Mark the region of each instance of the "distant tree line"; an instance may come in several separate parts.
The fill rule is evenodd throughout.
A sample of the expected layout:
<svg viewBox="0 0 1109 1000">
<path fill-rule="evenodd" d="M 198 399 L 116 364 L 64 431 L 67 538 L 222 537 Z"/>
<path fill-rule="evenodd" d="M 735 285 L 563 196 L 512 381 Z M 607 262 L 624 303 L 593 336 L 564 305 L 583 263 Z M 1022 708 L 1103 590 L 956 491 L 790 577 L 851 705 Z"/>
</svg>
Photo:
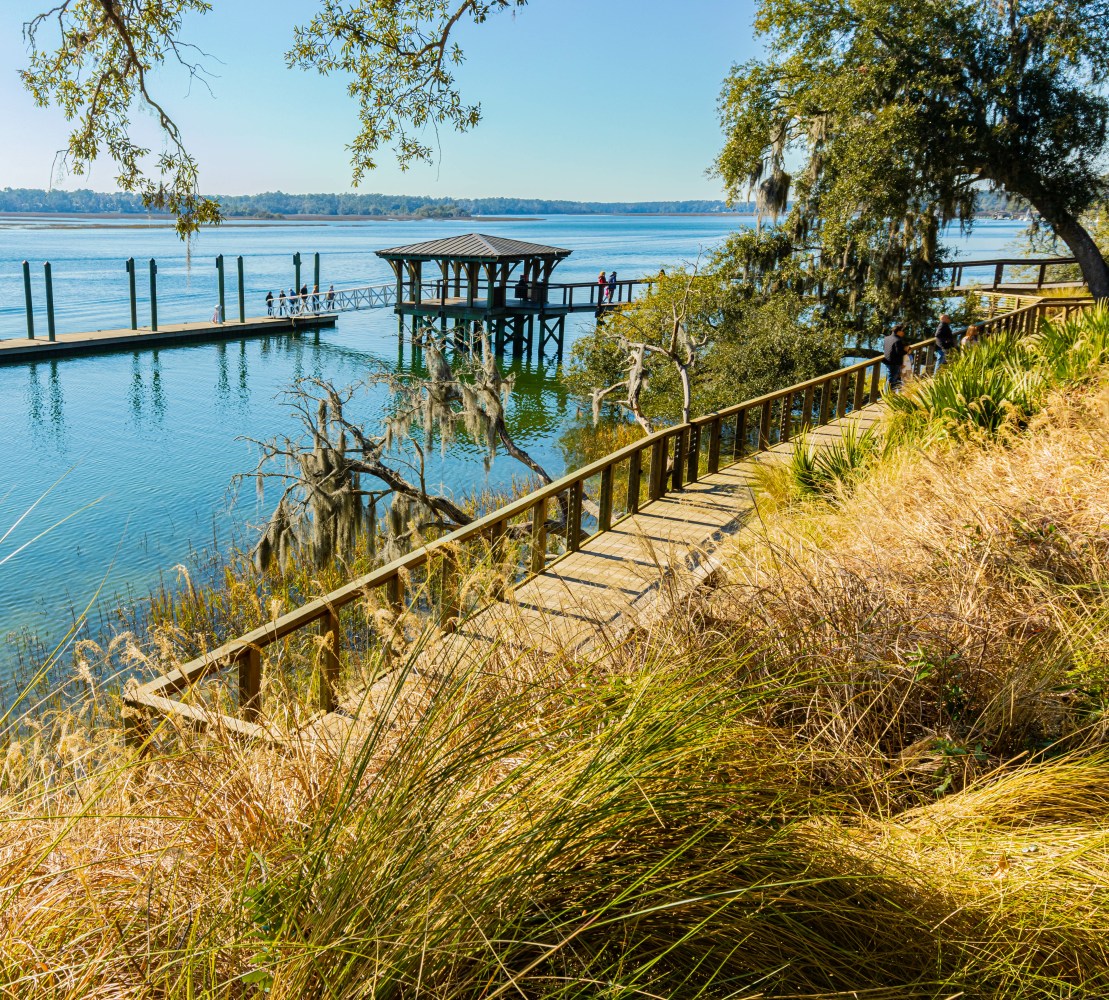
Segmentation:
<svg viewBox="0 0 1109 1000">
<path fill-rule="evenodd" d="M 684 200 L 641 202 L 593 202 L 516 198 L 451 199 L 422 196 L 372 194 L 288 194 L 281 192 L 268 192 L 254 195 L 216 196 L 225 217 L 275 218 L 307 215 L 330 216 L 395 216 L 421 218 L 463 218 L 473 215 L 496 215 L 720 213 L 748 209 L 746 204 L 730 210 L 723 201 L 703 200 Z M 83 189 L 73 191 L 5 188 L 0 191 L 0 212 L 25 213 L 149 214 L 139 195 L 121 192 L 104 193 Z"/>
</svg>

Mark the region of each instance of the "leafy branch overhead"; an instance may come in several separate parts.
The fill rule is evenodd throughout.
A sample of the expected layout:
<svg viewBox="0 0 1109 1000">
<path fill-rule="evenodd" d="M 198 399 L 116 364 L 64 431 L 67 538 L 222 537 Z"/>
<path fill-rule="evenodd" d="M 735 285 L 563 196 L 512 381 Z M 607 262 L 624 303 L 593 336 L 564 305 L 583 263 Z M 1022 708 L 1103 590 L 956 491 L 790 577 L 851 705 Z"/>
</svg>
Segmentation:
<svg viewBox="0 0 1109 1000">
<path fill-rule="evenodd" d="M 20 78 L 40 107 L 57 106 L 73 125 L 63 157 L 70 171 L 86 174 L 93 162 L 106 155 L 115 164 L 119 188 L 140 194 L 146 207 L 173 213 L 182 238 L 220 220 L 219 204 L 201 194 L 199 170 L 184 134 L 153 85 L 156 72 L 170 61 L 184 68 L 190 80 L 206 83 L 202 52 L 181 39 L 184 17 L 209 13 L 214 5 L 206 0 L 62 0 L 23 25 L 30 56 Z M 375 155 L 384 146 L 392 146 L 401 167 L 433 159 L 434 149 L 424 136 L 426 127 L 466 131 L 481 121 L 480 104 L 464 102 L 452 72 L 464 59 L 454 33 L 465 22 L 481 24 L 497 11 L 523 6 L 527 0 L 365 0 L 356 4 L 324 0 L 317 13 L 294 31 L 294 43 L 285 58 L 290 66 L 349 76 L 348 91 L 358 100 L 360 130 L 350 146 L 355 183 L 376 166 Z M 164 146 L 156 153 L 133 138 L 134 115 L 152 113 Z"/>
<path fill-rule="evenodd" d="M 355 183 L 376 166 L 375 155 L 382 146 L 392 145 L 401 167 L 433 160 L 434 148 L 418 134 L 427 126 L 446 127 L 462 132 L 477 126 L 481 118 L 481 105 L 465 103 L 451 71 L 463 62 L 463 50 L 451 37 L 462 22 L 482 23 L 497 11 L 526 5 L 525 0 L 363 0 L 356 4 L 327 0 L 306 26 L 296 28 L 294 45 L 287 55 L 289 65 L 326 74 L 340 73 L 349 76 L 348 93 L 359 101 L 359 132 L 351 146 Z"/>
<path fill-rule="evenodd" d="M 218 204 L 200 194 L 198 166 L 187 147 L 184 135 L 153 90 L 152 73 L 170 59 L 186 69 L 191 79 L 204 80 L 204 71 L 196 59 L 204 54 L 179 39 L 184 14 L 210 11 L 206 0 L 64 0 L 24 25 L 24 36 L 30 49 L 28 67 L 21 72 L 22 81 L 40 107 L 56 105 L 73 125 L 66 152 L 67 167 L 79 176 L 85 174 L 93 162 L 106 153 L 116 165 L 119 188 L 138 193 L 149 208 L 169 211 L 176 216 L 178 233 L 184 237 L 206 224 L 220 221 Z M 131 135 L 134 114 L 143 109 L 153 114 L 165 144 L 155 160 L 155 177 L 148 176 L 150 149 L 137 143 Z M 57 31 L 49 46 L 42 45 L 45 33 Z"/>
</svg>

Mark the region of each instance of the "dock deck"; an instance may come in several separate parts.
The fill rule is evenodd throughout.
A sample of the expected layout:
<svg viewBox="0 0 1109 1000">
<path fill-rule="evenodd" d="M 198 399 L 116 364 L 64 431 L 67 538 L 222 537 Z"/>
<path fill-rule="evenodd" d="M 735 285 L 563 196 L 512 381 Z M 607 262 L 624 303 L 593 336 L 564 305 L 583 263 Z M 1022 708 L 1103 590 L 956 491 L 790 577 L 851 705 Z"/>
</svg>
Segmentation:
<svg viewBox="0 0 1109 1000">
<path fill-rule="evenodd" d="M 219 324 L 200 322 L 160 325 L 156 332 L 148 328 L 103 330 L 81 333 L 59 334 L 54 341 L 43 338 L 16 338 L 0 340 L 0 364 L 14 364 L 72 356 L 121 351 L 144 350 L 158 347 L 191 342 L 236 340 L 247 337 L 293 334 L 307 330 L 333 327 L 338 319 L 335 313 L 326 313 L 289 317 L 250 317 L 244 322 L 230 321 Z"/>
</svg>

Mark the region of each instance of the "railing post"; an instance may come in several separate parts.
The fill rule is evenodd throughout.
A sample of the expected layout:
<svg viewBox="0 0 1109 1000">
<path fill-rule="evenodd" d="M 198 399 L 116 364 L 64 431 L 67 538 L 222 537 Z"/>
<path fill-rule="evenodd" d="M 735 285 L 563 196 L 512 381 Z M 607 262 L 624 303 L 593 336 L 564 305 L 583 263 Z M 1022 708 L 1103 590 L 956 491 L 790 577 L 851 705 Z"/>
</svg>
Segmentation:
<svg viewBox="0 0 1109 1000">
<path fill-rule="evenodd" d="M 657 500 L 662 494 L 664 490 L 665 468 L 668 447 L 666 438 L 661 437 L 653 443 L 652 448 L 651 464 L 648 495 L 650 500 Z"/>
<path fill-rule="evenodd" d="M 542 572 L 546 562 L 547 534 L 547 517 L 548 503 L 545 497 L 536 502 L 532 510 L 531 553 L 531 573 L 536 574 Z"/>
<path fill-rule="evenodd" d="M 237 257 L 238 300 L 239 312 L 239 319 L 240 323 L 245 323 L 245 299 L 244 276 L 244 259 L 241 255 Z"/>
<path fill-rule="evenodd" d="M 28 261 L 24 260 L 22 265 L 23 273 L 25 296 L 26 315 L 27 335 L 29 339 L 35 339 L 34 327 L 33 306 L 30 271 L 30 266 Z"/>
<path fill-rule="evenodd" d="M 802 420 L 801 428 L 802 432 L 806 431 L 812 426 L 812 414 L 814 398 L 814 388 L 811 384 L 806 389 L 804 394 Z"/>
<path fill-rule="evenodd" d="M 157 296 L 156 283 L 157 267 L 155 259 L 151 258 L 149 262 L 150 306 L 151 312 L 151 328 L 152 332 L 156 332 L 158 328 L 157 307 Z"/>
<path fill-rule="evenodd" d="M 876 359 L 873 363 L 872 367 L 871 384 L 869 396 L 869 402 L 874 404 L 880 397 L 881 371 L 882 364 L 881 359 Z"/>
<path fill-rule="evenodd" d="M 226 319 L 225 300 L 225 285 L 224 256 L 221 254 L 216 257 L 217 278 L 218 300 L 218 309 L 219 307 L 218 321 L 223 323 Z"/>
<path fill-rule="evenodd" d="M 567 529 L 567 549 L 573 553 L 580 549 L 584 483 L 579 478 L 569 488 L 569 507 Z"/>
<path fill-rule="evenodd" d="M 758 450 L 763 451 L 768 450 L 770 446 L 770 426 L 773 400 L 769 399 L 763 403 L 761 412 L 758 445 Z"/>
<path fill-rule="evenodd" d="M 136 291 L 136 274 L 135 259 L 132 257 L 126 261 L 125 267 L 128 274 L 130 306 L 131 330 L 138 330 L 137 296 Z"/>
<path fill-rule="evenodd" d="M 686 483 L 693 483 L 698 481 L 700 474 L 700 459 L 702 435 L 702 429 L 700 424 L 691 423 L 689 429 L 689 443 L 687 453 L 687 460 Z"/>
<path fill-rule="evenodd" d="M 255 646 L 249 646 L 237 655 L 239 699 L 239 709 L 244 718 L 254 722 L 260 715 L 261 661 L 260 649 Z"/>
<path fill-rule="evenodd" d="M 720 450 L 722 423 L 722 419 L 717 415 L 712 421 L 710 425 L 709 450 L 707 470 L 709 474 L 716 474 L 719 470 Z"/>
<path fill-rule="evenodd" d="M 613 489 L 613 467 L 611 464 L 602 469 L 599 502 L 598 531 L 602 533 L 610 530 L 612 525 Z"/>
<path fill-rule="evenodd" d="M 56 340 L 51 264 L 45 261 L 44 266 L 45 289 L 48 331 L 48 340 L 52 342 Z"/>
<path fill-rule="evenodd" d="M 735 435 L 733 443 L 733 464 L 741 459 L 744 455 L 746 451 L 746 442 L 748 430 L 747 425 L 747 410 L 745 406 L 737 415 Z"/>
<path fill-rule="evenodd" d="M 830 416 L 831 396 L 831 388 L 832 382 L 830 378 L 825 380 L 820 384 L 821 397 L 817 423 L 817 426 L 822 426 L 827 424 Z"/>
<path fill-rule="evenodd" d="M 673 466 L 671 478 L 672 490 L 678 490 L 682 489 L 687 460 L 688 438 L 688 427 L 683 427 L 674 434 L 674 447 Z M 662 492 L 666 492 L 665 487 Z"/>
<path fill-rule="evenodd" d="M 1047 263 L 1041 263 L 1039 267 L 1037 283 L 1037 290 L 1042 290 L 1046 277 Z"/>
<path fill-rule="evenodd" d="M 627 500 L 627 513 L 632 514 L 638 512 L 641 486 L 642 462 L 642 449 L 636 449 L 631 455 L 629 459 L 628 491 Z"/>
<path fill-rule="evenodd" d="M 321 667 L 319 681 L 319 709 L 325 713 L 334 711 L 337 706 L 337 694 L 340 678 L 341 625 L 337 612 L 330 607 L 319 623 L 320 633 L 322 638 Z"/>
<path fill-rule="evenodd" d="M 1005 264 L 1000 264 L 995 265 L 995 271 L 993 285 L 993 289 L 996 290 L 999 285 L 1002 284 Z"/>
<path fill-rule="evenodd" d="M 443 555 L 440 567 L 440 601 L 439 624 L 440 629 L 448 633 L 454 632 L 461 617 L 461 602 L 459 590 L 459 575 L 453 552 L 446 551 Z"/>
<path fill-rule="evenodd" d="M 785 443 L 789 441 L 791 434 L 791 430 L 793 402 L 794 393 L 787 393 L 782 399 L 782 411 L 780 417 L 780 426 L 779 441 Z"/>
</svg>

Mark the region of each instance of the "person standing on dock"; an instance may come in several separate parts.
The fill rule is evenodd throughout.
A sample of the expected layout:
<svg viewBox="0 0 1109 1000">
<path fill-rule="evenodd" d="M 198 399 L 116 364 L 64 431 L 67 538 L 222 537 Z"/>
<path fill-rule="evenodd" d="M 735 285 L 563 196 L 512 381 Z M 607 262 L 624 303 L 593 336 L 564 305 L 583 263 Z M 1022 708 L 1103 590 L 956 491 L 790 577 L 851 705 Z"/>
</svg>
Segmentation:
<svg viewBox="0 0 1109 1000">
<path fill-rule="evenodd" d="M 892 331 L 884 340 L 884 346 L 883 357 L 887 372 L 888 387 L 891 392 L 897 392 L 901 386 L 902 378 L 902 367 L 905 358 L 904 329 L 903 324 L 896 324 Z"/>
<path fill-rule="evenodd" d="M 946 313 L 939 316 L 939 324 L 935 330 L 936 352 L 936 370 L 948 361 L 948 353 L 953 351 L 957 348 L 958 342 L 955 334 L 950 324 L 950 316 Z"/>
<path fill-rule="evenodd" d="M 223 320 L 222 315 L 222 311 L 219 303 L 216 303 L 213 313 L 211 322 L 217 325 L 222 324 Z"/>
<path fill-rule="evenodd" d="M 278 312 L 279 316 L 284 317 L 286 314 L 286 293 L 283 288 L 280 292 L 278 300 Z"/>
<path fill-rule="evenodd" d="M 617 273 L 613 270 L 608 279 L 606 290 L 606 302 L 611 303 L 613 300 L 615 294 L 617 282 Z"/>
<path fill-rule="evenodd" d="M 319 285 L 314 283 L 312 293 L 312 313 L 319 313 L 320 296 L 319 295 Z"/>
<path fill-rule="evenodd" d="M 274 316 L 274 297 L 272 290 L 268 291 L 265 299 L 267 311 L 267 316 L 272 317 Z"/>
<path fill-rule="evenodd" d="M 601 270 L 597 279 L 598 285 L 598 299 L 597 303 L 599 308 L 604 302 L 607 283 L 607 278 L 605 270 Z"/>
<path fill-rule="evenodd" d="M 326 304 L 328 311 L 334 311 L 335 307 L 335 300 L 336 296 L 333 284 L 329 286 L 326 296 Z"/>
<path fill-rule="evenodd" d="M 300 290 L 300 299 L 298 307 L 298 312 L 307 312 L 309 309 L 308 285 L 304 283 Z"/>
</svg>

